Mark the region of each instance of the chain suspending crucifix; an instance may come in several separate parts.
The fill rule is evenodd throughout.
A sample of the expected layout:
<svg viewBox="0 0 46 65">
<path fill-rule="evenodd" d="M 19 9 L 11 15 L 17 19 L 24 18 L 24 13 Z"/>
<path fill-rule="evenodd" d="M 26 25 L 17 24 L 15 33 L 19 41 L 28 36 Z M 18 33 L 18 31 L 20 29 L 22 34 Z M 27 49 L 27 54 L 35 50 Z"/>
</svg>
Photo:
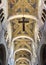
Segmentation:
<svg viewBox="0 0 46 65">
<path fill-rule="evenodd" d="M 25 17 L 24 17 L 21 19 L 23 20 L 18 22 L 23 24 L 23 31 L 25 31 L 25 23 L 29 23 L 29 21 L 25 21 Z"/>
</svg>

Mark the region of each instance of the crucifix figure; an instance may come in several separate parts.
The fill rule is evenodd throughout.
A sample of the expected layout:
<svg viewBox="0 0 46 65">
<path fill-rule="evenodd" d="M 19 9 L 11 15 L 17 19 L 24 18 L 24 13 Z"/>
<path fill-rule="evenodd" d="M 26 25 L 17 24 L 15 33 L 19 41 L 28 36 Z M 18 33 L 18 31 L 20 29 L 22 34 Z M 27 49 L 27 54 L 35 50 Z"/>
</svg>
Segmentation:
<svg viewBox="0 0 46 65">
<path fill-rule="evenodd" d="M 25 17 L 24 17 L 21 19 L 23 20 L 18 22 L 23 24 L 23 31 L 25 31 L 25 23 L 29 23 L 29 21 L 25 21 Z"/>
</svg>

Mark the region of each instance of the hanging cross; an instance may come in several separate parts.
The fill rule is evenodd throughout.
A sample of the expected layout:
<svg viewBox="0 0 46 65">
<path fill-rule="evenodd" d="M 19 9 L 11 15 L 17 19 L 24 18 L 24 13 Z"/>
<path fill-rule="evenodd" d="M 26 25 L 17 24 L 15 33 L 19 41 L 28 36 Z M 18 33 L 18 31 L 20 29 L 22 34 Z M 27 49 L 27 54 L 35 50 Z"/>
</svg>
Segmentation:
<svg viewBox="0 0 46 65">
<path fill-rule="evenodd" d="M 23 23 L 23 31 L 25 31 L 25 23 L 29 23 L 29 21 L 25 21 L 25 17 L 23 17 L 21 22 L 20 20 L 19 23 Z"/>
</svg>

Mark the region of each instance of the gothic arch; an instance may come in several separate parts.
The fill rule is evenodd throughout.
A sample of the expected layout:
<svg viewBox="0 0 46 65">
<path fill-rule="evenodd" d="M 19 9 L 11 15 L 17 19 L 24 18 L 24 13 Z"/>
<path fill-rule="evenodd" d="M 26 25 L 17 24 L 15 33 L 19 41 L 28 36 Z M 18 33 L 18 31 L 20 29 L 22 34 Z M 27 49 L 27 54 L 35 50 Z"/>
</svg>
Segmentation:
<svg viewBox="0 0 46 65">
<path fill-rule="evenodd" d="M 3 44 L 0 44 L 0 65 L 6 65 L 6 52 L 5 48 Z"/>
<path fill-rule="evenodd" d="M 40 55 L 40 59 L 41 65 L 45 65 L 46 63 L 46 44 L 44 44 L 41 46 Z"/>
</svg>

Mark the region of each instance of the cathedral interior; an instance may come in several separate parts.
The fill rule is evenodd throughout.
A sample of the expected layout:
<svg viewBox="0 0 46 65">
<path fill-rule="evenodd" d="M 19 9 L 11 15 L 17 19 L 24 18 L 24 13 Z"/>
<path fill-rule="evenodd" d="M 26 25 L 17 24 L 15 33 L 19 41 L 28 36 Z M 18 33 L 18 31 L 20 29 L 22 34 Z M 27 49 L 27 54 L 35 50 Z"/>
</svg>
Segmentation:
<svg viewBox="0 0 46 65">
<path fill-rule="evenodd" d="M 0 65 L 46 65 L 46 0 L 0 0 Z"/>
</svg>

